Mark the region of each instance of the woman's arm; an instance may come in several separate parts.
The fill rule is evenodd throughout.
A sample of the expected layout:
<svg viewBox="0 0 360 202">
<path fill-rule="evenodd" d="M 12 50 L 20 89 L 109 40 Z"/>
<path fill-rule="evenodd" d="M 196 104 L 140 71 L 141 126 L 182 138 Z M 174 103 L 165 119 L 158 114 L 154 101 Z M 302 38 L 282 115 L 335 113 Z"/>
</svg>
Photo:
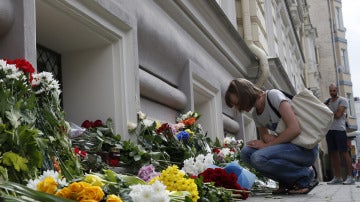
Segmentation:
<svg viewBox="0 0 360 202">
<path fill-rule="evenodd" d="M 286 127 L 284 131 L 279 134 L 277 138 L 272 141 L 267 143 L 267 146 L 279 144 L 289 142 L 296 138 L 301 132 L 301 130 L 300 125 L 296 116 L 289 102 L 285 101 L 282 101 L 279 106 L 279 110 L 278 110 L 281 115 L 282 118 L 285 123 Z"/>
<path fill-rule="evenodd" d="M 269 130 L 265 127 L 258 127 L 258 130 L 260 138 L 264 143 L 268 143 L 274 140 L 277 136 L 274 135 L 269 133 Z"/>
</svg>

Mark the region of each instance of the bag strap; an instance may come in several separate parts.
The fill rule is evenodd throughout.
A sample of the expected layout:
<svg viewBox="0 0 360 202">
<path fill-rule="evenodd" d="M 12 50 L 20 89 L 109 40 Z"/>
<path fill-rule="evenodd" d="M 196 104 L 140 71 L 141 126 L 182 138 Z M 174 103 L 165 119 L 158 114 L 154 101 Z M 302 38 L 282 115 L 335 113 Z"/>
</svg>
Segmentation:
<svg viewBox="0 0 360 202">
<path fill-rule="evenodd" d="M 267 100 L 269 104 L 269 105 L 279 118 L 281 118 L 281 114 L 279 112 L 272 104 L 269 98 L 269 95 L 267 91 Z M 280 91 L 287 97 L 291 99 L 293 98 L 293 96 L 281 90 L 278 91 Z"/>
<path fill-rule="evenodd" d="M 331 99 L 332 98 L 328 98 L 324 103 L 326 105 L 328 105 Z"/>
</svg>

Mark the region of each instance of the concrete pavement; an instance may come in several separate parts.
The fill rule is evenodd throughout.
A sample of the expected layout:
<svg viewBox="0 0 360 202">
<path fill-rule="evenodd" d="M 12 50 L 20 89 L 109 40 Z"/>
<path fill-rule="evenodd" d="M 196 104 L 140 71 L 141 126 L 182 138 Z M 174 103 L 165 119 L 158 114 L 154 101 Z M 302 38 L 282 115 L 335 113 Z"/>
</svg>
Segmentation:
<svg viewBox="0 0 360 202">
<path fill-rule="evenodd" d="M 353 185 L 327 185 L 326 182 L 320 182 L 312 191 L 305 195 L 283 195 L 279 196 L 275 195 L 271 195 L 271 193 L 252 193 L 246 201 L 249 202 L 356 202 L 360 202 L 360 182 L 357 182 Z"/>
</svg>

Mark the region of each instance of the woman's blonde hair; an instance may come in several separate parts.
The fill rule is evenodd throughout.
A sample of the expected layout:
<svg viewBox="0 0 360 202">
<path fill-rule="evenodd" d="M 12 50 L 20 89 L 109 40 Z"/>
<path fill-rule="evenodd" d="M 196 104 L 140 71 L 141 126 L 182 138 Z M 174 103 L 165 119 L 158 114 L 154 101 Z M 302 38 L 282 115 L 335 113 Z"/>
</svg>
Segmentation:
<svg viewBox="0 0 360 202">
<path fill-rule="evenodd" d="M 239 102 L 238 102 L 237 106 L 236 106 L 239 111 L 251 108 L 255 105 L 256 100 L 259 96 L 259 94 L 262 90 L 256 86 L 250 81 L 246 79 L 242 78 L 238 78 L 231 81 L 225 94 L 225 99 L 226 105 L 230 107 L 230 108 L 233 107 L 233 103 L 231 103 L 230 96 L 231 94 L 235 95 L 238 99 Z"/>
</svg>

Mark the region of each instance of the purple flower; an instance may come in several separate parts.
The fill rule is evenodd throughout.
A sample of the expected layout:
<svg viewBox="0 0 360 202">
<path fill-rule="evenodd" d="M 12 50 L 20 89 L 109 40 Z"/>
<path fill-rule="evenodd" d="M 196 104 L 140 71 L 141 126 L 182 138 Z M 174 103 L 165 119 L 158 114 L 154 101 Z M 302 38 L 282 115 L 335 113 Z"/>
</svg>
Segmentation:
<svg viewBox="0 0 360 202">
<path fill-rule="evenodd" d="M 180 132 L 176 135 L 176 136 L 178 140 L 187 139 L 189 139 L 190 136 L 188 132 L 182 131 Z"/>
<path fill-rule="evenodd" d="M 153 177 L 158 176 L 159 176 L 159 173 L 154 171 L 156 170 L 155 169 L 153 165 L 151 164 L 150 164 L 146 166 L 142 166 L 139 171 L 138 173 L 138 177 L 147 182 L 153 178 Z"/>
</svg>

